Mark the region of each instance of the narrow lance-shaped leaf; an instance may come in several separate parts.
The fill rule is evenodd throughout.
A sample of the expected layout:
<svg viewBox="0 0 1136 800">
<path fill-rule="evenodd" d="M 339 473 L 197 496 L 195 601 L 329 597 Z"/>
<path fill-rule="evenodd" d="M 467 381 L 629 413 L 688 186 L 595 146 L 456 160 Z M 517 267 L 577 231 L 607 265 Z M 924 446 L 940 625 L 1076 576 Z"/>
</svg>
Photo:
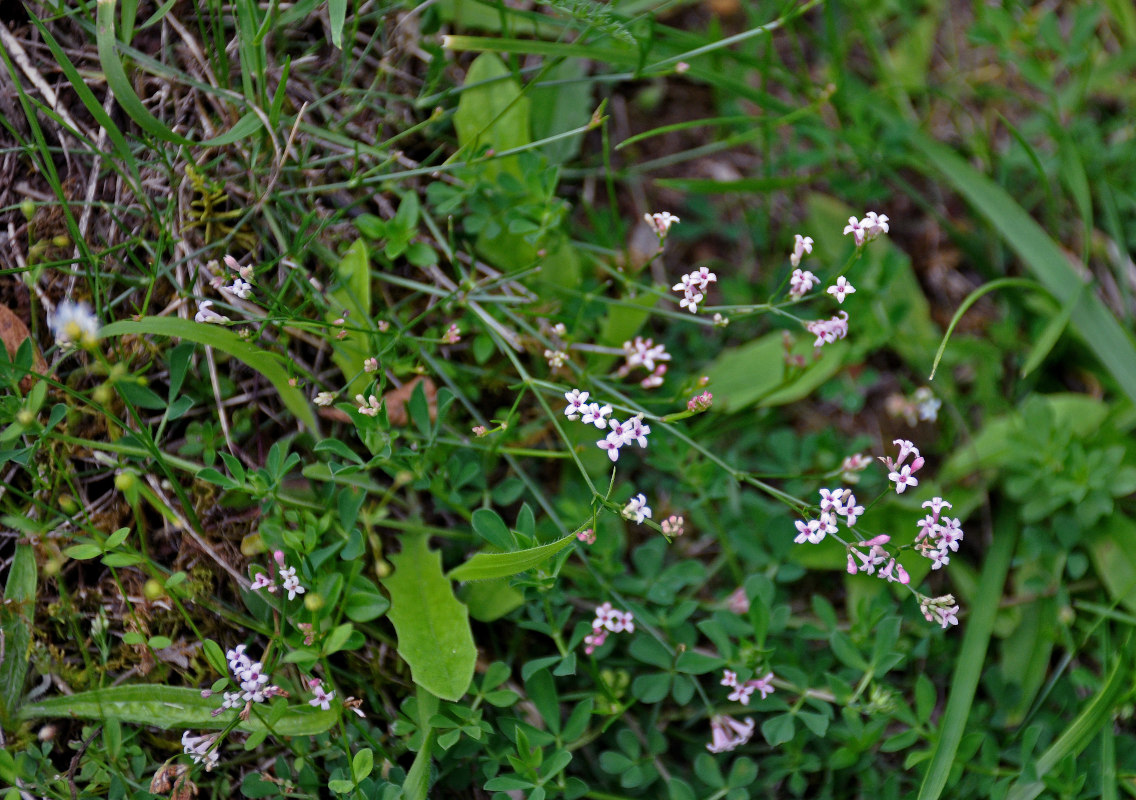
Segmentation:
<svg viewBox="0 0 1136 800">
<path fill-rule="evenodd" d="M 537 566 L 571 545 L 576 538 L 575 534 L 571 534 L 556 541 L 524 550 L 504 553 L 478 553 L 447 574 L 450 579 L 463 581 L 496 579 L 519 573 Z"/>
<path fill-rule="evenodd" d="M 58 696 L 23 706 L 18 714 L 21 719 L 58 718 L 99 719 L 113 717 L 123 721 L 169 729 L 223 729 L 232 721 L 232 711 L 214 717 L 213 712 L 220 704 L 219 697 L 203 698 L 197 689 L 159 685 L 136 684 L 93 690 L 68 696 Z M 327 731 L 335 724 L 337 713 L 333 708 L 325 711 L 305 705 L 297 705 L 287 709 L 278 721 L 267 727 L 260 714 L 267 714 L 267 708 L 259 705 L 248 720 L 239 724 L 238 729 L 250 732 L 266 730 L 285 736 L 315 735 Z"/>
<path fill-rule="evenodd" d="M 284 404 L 299 420 L 313 430 L 316 426 L 315 416 L 303 393 L 288 383 L 289 377 L 278 358 L 242 340 L 233 332 L 215 325 L 199 323 L 186 319 L 166 317 L 145 317 L 139 320 L 118 321 L 105 326 L 98 331 L 100 338 L 130 334 L 151 334 L 175 337 L 213 347 L 243 362 L 270 381 Z"/>
<path fill-rule="evenodd" d="M 0 610 L 0 630 L 4 638 L 4 656 L 0 663 L 0 719 L 6 721 L 12 718 L 19 705 L 28 667 L 28 654 L 34 610 L 37 576 L 34 548 L 31 544 L 19 544 L 16 549 L 4 593 L 4 602 Z"/>
<path fill-rule="evenodd" d="M 443 700 L 456 701 L 463 696 L 473 677 L 477 653 L 469 623 L 468 609 L 455 598 L 451 584 L 442 571 L 440 553 L 429 551 L 426 534 L 416 534 L 405 538 L 402 553 L 390 558 L 395 571 L 382 582 L 392 597 L 388 615 L 397 632 L 399 653 L 408 664 L 415 683 Z"/>
</svg>

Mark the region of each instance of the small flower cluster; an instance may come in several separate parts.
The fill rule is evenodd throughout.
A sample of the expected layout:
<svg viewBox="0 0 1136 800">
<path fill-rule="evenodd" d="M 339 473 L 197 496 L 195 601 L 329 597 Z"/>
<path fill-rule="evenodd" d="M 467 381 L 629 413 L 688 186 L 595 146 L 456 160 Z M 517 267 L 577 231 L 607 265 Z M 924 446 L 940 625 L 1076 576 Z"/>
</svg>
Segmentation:
<svg viewBox="0 0 1136 800">
<path fill-rule="evenodd" d="M 760 695 L 762 700 L 775 691 L 771 682 L 774 676 L 773 672 L 769 672 L 761 678 L 748 680 L 739 685 L 735 671 L 724 670 L 721 685 L 729 687 L 733 690 L 728 697 L 729 700 L 738 702 L 748 706 L 749 699 L 756 690 Z"/>
<path fill-rule="evenodd" d="M 932 598 L 921 596 L 920 601 L 920 611 L 928 622 L 937 622 L 943 629 L 958 625 L 957 613 L 961 610 L 952 594 Z"/>
<path fill-rule="evenodd" d="M 596 540 L 596 535 L 593 528 L 587 528 L 577 533 L 577 539 L 589 545 L 594 544 Z"/>
<path fill-rule="evenodd" d="M 793 299 L 799 299 L 809 292 L 812 288 L 820 283 L 819 278 L 810 271 L 797 268 L 793 272 L 790 278 L 790 297 Z"/>
<path fill-rule="evenodd" d="M 814 343 L 814 348 L 819 348 L 827 343 L 831 343 L 837 340 L 846 338 L 848 331 L 848 312 L 841 311 L 827 320 L 817 320 L 806 323 L 806 329 L 817 337 Z"/>
<path fill-rule="evenodd" d="M 647 377 L 641 380 L 640 385 L 644 388 L 656 388 L 662 385 L 664 377 L 667 371 L 667 366 L 664 362 L 672 360 L 670 354 L 666 352 L 665 345 L 655 345 L 652 339 L 646 339 L 638 336 L 632 341 L 625 341 L 622 347 L 627 361 L 616 373 L 619 378 L 626 377 L 635 367 L 642 367 L 650 373 Z"/>
<path fill-rule="evenodd" d="M 889 480 L 895 482 L 897 494 L 902 494 L 908 486 L 917 486 L 919 482 L 913 475 L 924 465 L 925 461 L 918 449 L 910 441 L 897 439 L 892 442 L 900 448 L 898 456 L 894 462 L 890 457 L 880 459 L 889 470 Z M 915 456 L 910 464 L 904 464 L 909 455 Z"/>
<path fill-rule="evenodd" d="M 216 278 L 212 285 L 241 299 L 248 299 L 252 297 L 252 280 L 254 272 L 252 265 L 242 267 L 232 255 L 226 255 L 223 260 L 226 266 L 235 274 L 230 285 L 224 285 L 224 278 Z M 194 318 L 197 323 L 217 324 L 230 321 L 229 318 L 212 310 L 213 301 L 209 300 L 199 302 L 199 308 Z M 211 262 L 211 267 L 216 268 L 216 262 Z"/>
<path fill-rule="evenodd" d="M 642 524 L 644 520 L 652 518 L 652 509 L 646 505 L 647 501 L 644 494 L 640 493 L 630 499 L 627 504 L 622 510 L 622 516 L 627 519 L 634 519 L 637 524 Z"/>
<path fill-rule="evenodd" d="M 843 516 L 848 527 L 855 525 L 860 515 L 864 513 L 864 507 L 857 504 L 855 496 L 850 489 L 839 489 L 834 491 L 827 489 L 820 489 L 820 514 L 818 518 L 806 521 L 799 520 L 794 523 L 798 533 L 794 540 L 798 544 L 806 542 L 816 544 L 821 542 L 827 534 L 835 534 L 838 530 L 838 521 Z"/>
<path fill-rule="evenodd" d="M 950 562 L 949 553 L 958 551 L 959 542 L 965 537 L 959 518 L 940 517 L 943 508 L 952 508 L 951 504 L 940 497 L 922 503 L 922 508 L 930 508 L 931 512 L 918 522 L 919 532 L 915 540 L 916 545 L 922 554 L 933 561 L 932 569 L 937 570 Z"/>
<path fill-rule="evenodd" d="M 909 398 L 899 394 L 895 394 L 888 397 L 886 407 L 889 414 L 894 417 L 903 417 L 909 426 L 916 426 L 920 421 L 935 422 L 942 404 L 941 400 L 935 397 L 930 388 L 926 387 L 921 387 Z"/>
<path fill-rule="evenodd" d="M 692 413 L 699 413 L 707 410 L 712 406 L 713 396 L 711 392 L 707 391 L 693 397 L 688 401 L 687 406 L 688 411 Z"/>
<path fill-rule="evenodd" d="M 635 628 L 632 612 L 622 612 L 614 609 L 610 602 L 606 602 L 596 608 L 596 614 L 592 624 L 592 633 L 585 637 L 585 654 L 590 655 L 599 647 L 603 645 L 609 633 L 634 632 Z"/>
<path fill-rule="evenodd" d="M 684 297 L 679 304 L 681 308 L 686 308 L 692 313 L 696 313 L 698 304 L 702 302 L 710 283 L 718 281 L 715 273 L 711 272 L 704 266 L 697 270 L 681 276 L 680 282 L 672 287 L 673 291 L 683 291 Z"/>
<path fill-rule="evenodd" d="M 220 734 L 208 734 L 200 736 L 192 736 L 189 732 L 184 731 L 181 740 L 183 747 L 184 753 L 191 756 L 194 763 L 203 763 L 207 772 L 211 770 L 219 761 L 219 754 L 214 745 Z"/>
<path fill-rule="evenodd" d="M 862 221 L 853 216 L 849 218 L 848 224 L 843 230 L 844 235 L 852 234 L 857 248 L 877 238 L 881 235 L 889 232 L 888 216 L 884 215 L 878 215 L 873 211 L 868 211 Z"/>
<path fill-rule="evenodd" d="M 680 218 L 668 212 L 659 212 L 654 214 L 648 213 L 644 214 L 644 219 L 657 236 L 661 243 L 666 237 L 670 227 L 674 224 L 680 222 Z"/>
<path fill-rule="evenodd" d="M 381 400 L 373 394 L 367 397 L 361 394 L 357 394 L 355 400 L 359 405 L 358 412 L 363 415 L 376 417 L 381 409 Z"/>
<path fill-rule="evenodd" d="M 711 719 L 712 739 L 706 748 L 712 753 L 720 753 L 732 751 L 737 747 L 746 744 L 752 736 L 755 728 L 755 724 L 752 718 L 747 717 L 743 723 L 727 715 L 713 715 Z"/>
<path fill-rule="evenodd" d="M 861 572 L 878 577 L 889 582 L 897 582 L 906 585 L 910 582 L 910 577 L 902 565 L 882 546 L 890 541 L 890 536 L 882 534 L 869 540 L 858 542 L 856 546 L 850 546 L 848 550 L 847 573 L 854 574 Z M 866 553 L 856 548 L 869 547 Z M 881 564 L 885 564 L 877 573 L 877 567 Z"/>
<path fill-rule="evenodd" d="M 672 515 L 662 521 L 661 525 L 662 531 L 666 536 L 677 537 L 683 535 L 684 531 L 684 520 L 682 516 Z"/>
<path fill-rule="evenodd" d="M 300 582 L 296 574 L 296 569 L 285 567 L 285 557 L 283 551 L 277 550 L 274 554 L 275 565 L 279 567 L 279 575 L 283 591 L 288 592 L 288 600 L 293 600 L 297 595 L 305 593 L 306 589 Z M 275 568 L 271 563 L 268 571 L 260 571 L 255 574 L 251 586 L 253 590 L 267 589 L 269 593 L 274 593 L 276 588 L 275 579 Z"/>
<path fill-rule="evenodd" d="M 57 305 L 55 311 L 47 318 L 48 326 L 55 336 L 56 343 L 64 352 L 80 347 L 91 347 L 96 343 L 99 327 L 99 323 L 92 309 L 87 303 L 64 300 Z"/>
<path fill-rule="evenodd" d="M 648 425 L 643 424 L 642 413 L 622 422 L 614 418 L 608 418 L 612 413 L 612 407 L 608 405 L 601 406 L 596 402 L 588 403 L 589 393 L 577 389 L 563 395 L 569 404 L 563 412 L 569 420 L 580 420 L 586 424 L 593 424 L 597 429 L 611 428 L 606 437 L 596 442 L 597 446 L 606 451 L 611 461 L 618 461 L 620 447 L 638 443 L 641 448 L 647 448 L 647 436 L 652 432 Z"/>
<path fill-rule="evenodd" d="M 451 323 L 442 337 L 442 343 L 453 345 L 461 342 L 461 331 L 459 327 L 456 323 Z"/>
<path fill-rule="evenodd" d="M 846 483 L 855 484 L 859 482 L 860 478 L 859 473 L 872 463 L 871 457 L 860 453 L 856 453 L 845 458 L 842 462 L 841 467 L 841 479 Z"/>
<path fill-rule="evenodd" d="M 261 662 L 253 662 L 245 652 L 246 646 L 242 644 L 226 652 L 229 668 L 234 681 L 238 683 L 241 691 L 237 692 L 224 692 L 223 706 L 213 712 L 214 717 L 227 709 L 242 709 L 240 717 L 246 719 L 250 711 L 252 704 L 264 702 L 274 696 L 284 694 L 283 690 L 274 685 L 268 685 L 268 677 Z"/>
</svg>

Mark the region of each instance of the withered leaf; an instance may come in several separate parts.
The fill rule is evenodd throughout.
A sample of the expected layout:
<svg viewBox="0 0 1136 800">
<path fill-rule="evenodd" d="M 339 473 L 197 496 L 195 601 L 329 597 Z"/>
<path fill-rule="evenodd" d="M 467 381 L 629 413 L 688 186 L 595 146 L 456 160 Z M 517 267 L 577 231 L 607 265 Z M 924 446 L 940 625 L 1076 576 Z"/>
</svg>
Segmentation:
<svg viewBox="0 0 1136 800">
<path fill-rule="evenodd" d="M 0 338 L 3 342 L 8 354 L 9 359 L 13 359 L 24 340 L 30 338 L 30 332 L 26 324 L 8 307 L 0 305 Z M 45 374 L 47 370 L 47 365 L 40 352 L 33 342 L 33 370 L 40 374 Z M 20 381 L 20 390 L 25 393 L 30 390 L 35 380 L 33 376 L 27 375 Z"/>
<path fill-rule="evenodd" d="M 419 383 L 424 382 L 424 392 L 431 421 L 436 420 L 437 412 L 437 404 L 436 400 L 437 388 L 432 379 L 419 376 L 401 386 L 385 393 L 383 398 L 385 403 L 389 420 L 392 425 L 403 426 L 409 423 L 409 415 L 406 408 L 416 387 Z"/>
</svg>

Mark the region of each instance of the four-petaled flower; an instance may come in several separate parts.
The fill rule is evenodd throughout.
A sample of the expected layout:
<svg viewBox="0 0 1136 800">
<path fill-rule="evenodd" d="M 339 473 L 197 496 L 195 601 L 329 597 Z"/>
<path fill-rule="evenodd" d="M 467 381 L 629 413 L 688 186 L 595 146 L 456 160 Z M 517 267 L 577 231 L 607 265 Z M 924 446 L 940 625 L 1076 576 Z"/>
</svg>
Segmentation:
<svg viewBox="0 0 1136 800">
<path fill-rule="evenodd" d="M 650 507 L 646 505 L 647 501 L 644 494 L 640 493 L 630 499 L 627 504 L 622 510 L 622 516 L 627 519 L 634 519 L 637 524 L 642 524 L 644 520 L 652 518 L 652 511 Z"/>
<path fill-rule="evenodd" d="M 827 293 L 831 294 L 837 299 L 838 303 L 842 303 L 847 295 L 857 292 L 853 286 L 843 275 L 837 278 L 835 284 L 827 289 Z"/>
<path fill-rule="evenodd" d="M 791 263 L 794 268 L 798 267 L 804 255 L 812 253 L 813 240 L 812 237 L 807 237 L 796 233 L 795 238 L 793 251 L 790 258 Z"/>
</svg>

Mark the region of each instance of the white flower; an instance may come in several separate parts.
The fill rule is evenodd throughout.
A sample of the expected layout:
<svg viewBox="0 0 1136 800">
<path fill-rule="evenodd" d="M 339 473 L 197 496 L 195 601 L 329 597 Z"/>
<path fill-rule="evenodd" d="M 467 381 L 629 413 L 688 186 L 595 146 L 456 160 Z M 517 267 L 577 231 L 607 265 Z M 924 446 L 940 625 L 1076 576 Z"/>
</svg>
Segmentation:
<svg viewBox="0 0 1136 800">
<path fill-rule="evenodd" d="M 377 359 L 372 357 L 365 359 L 363 366 L 366 373 L 372 373 L 377 371 L 379 367 Z"/>
<path fill-rule="evenodd" d="M 652 511 L 650 507 L 646 505 L 647 501 L 644 494 L 640 493 L 630 499 L 622 511 L 622 516 L 628 519 L 634 519 L 637 524 L 642 524 L 644 520 L 652 518 Z"/>
<path fill-rule="evenodd" d="M 603 429 L 607 427 L 607 419 L 611 414 L 613 410 L 610 405 L 601 406 L 597 403 L 593 402 L 584 407 L 584 412 L 580 420 L 586 424 L 592 424 L 599 429 Z"/>
<path fill-rule="evenodd" d="M 680 222 L 680 219 L 669 212 L 660 212 L 652 214 L 644 214 L 644 218 L 647 223 L 660 239 L 665 238 L 671 225 Z"/>
<path fill-rule="evenodd" d="M 204 763 L 206 771 L 210 771 L 219 762 L 219 755 L 217 750 L 210 750 L 220 734 L 214 734 L 202 736 L 191 736 L 188 731 L 184 731 L 181 740 L 185 754 L 190 755 L 195 763 Z"/>
<path fill-rule="evenodd" d="M 75 347 L 87 347 L 95 345 L 99 328 L 98 321 L 88 303 L 65 300 L 57 305 L 55 312 L 48 317 L 48 325 L 55 336 L 57 345 L 66 350 Z"/>
<path fill-rule="evenodd" d="M 240 278 L 236 278 L 231 286 L 223 287 L 228 291 L 242 299 L 247 299 L 251 296 L 252 288 L 250 283 Z"/>
<path fill-rule="evenodd" d="M 330 406 L 335 400 L 335 393 L 325 391 L 321 391 L 314 396 L 314 404 L 321 406 Z"/>
<path fill-rule="evenodd" d="M 564 413 L 569 420 L 576 421 L 586 410 L 586 404 L 590 393 L 575 389 L 564 394 L 565 399 L 568 401 L 569 405 L 565 408 Z"/>
<path fill-rule="evenodd" d="M 371 395 L 365 398 L 362 394 L 357 394 L 355 399 L 359 406 L 359 413 L 372 417 L 376 417 L 381 408 L 381 401 L 375 395 Z"/>
<path fill-rule="evenodd" d="M 293 567 L 289 568 L 281 568 L 280 573 L 283 589 L 288 592 L 288 600 L 294 599 L 296 595 L 305 593 L 306 589 L 301 585 L 299 580 L 296 575 L 296 569 Z"/>
<path fill-rule="evenodd" d="M 551 369 L 559 369 L 567 362 L 567 354 L 563 351 L 558 350 L 544 349 L 544 356 L 547 361 Z"/>
<path fill-rule="evenodd" d="M 827 293 L 831 294 L 837 299 L 838 303 L 842 303 L 846 295 L 855 293 L 856 289 L 853 286 L 844 276 L 839 276 L 835 284 L 827 289 Z"/>
<path fill-rule="evenodd" d="M 218 314 L 211 309 L 213 302 L 209 300 L 204 300 L 199 305 L 199 309 L 195 317 L 195 321 L 199 323 L 211 323 L 216 324 L 231 321 L 228 317 Z"/>
<path fill-rule="evenodd" d="M 625 425 L 627 430 L 626 435 L 626 444 L 637 442 L 641 448 L 647 448 L 647 436 L 651 431 L 650 427 L 642 423 L 643 414 L 639 414 L 627 421 Z"/>
</svg>

